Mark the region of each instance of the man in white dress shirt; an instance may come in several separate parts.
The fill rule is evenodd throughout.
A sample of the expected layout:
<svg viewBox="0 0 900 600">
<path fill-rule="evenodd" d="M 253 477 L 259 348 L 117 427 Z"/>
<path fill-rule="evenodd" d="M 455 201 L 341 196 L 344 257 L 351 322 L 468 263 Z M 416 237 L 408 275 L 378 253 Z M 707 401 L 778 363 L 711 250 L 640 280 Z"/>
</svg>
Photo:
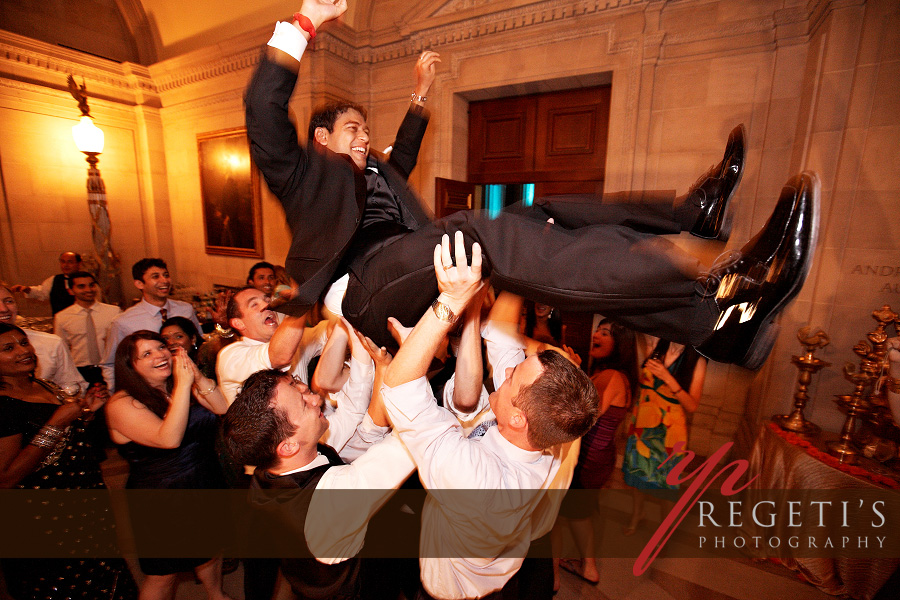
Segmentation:
<svg viewBox="0 0 900 600">
<path fill-rule="evenodd" d="M 577 441 L 596 420 L 599 401 L 594 387 L 586 375 L 556 351 L 545 351 L 525 359 L 524 345 L 498 331 L 487 340 L 497 390 L 488 398 L 497 423 L 480 438 L 467 439 L 457 418 L 435 402 L 425 376 L 432 355 L 481 286 L 481 249 L 473 244 L 471 268 L 467 263 L 462 235 L 457 232 L 454 267 L 447 235 L 435 253 L 435 269 L 441 294 L 414 329 L 387 370 L 383 391 L 384 402 L 395 431 L 411 453 L 429 495 L 423 512 L 420 557 L 422 583 L 421 598 L 457 599 L 514 596 L 517 590 L 504 588 L 518 571 L 532 541 L 550 531 L 559 504 L 546 493 L 546 489 L 568 487 L 562 466 L 577 460 Z"/>
<path fill-rule="evenodd" d="M 34 350 L 38 360 L 36 372 L 36 377 L 53 382 L 62 388 L 71 388 L 78 385 L 83 393 L 87 388 L 87 383 L 76 368 L 73 360 L 63 340 L 56 335 L 23 328 Z M 18 314 L 18 309 L 16 301 L 10 289 L 4 285 L 0 285 L 0 322 L 15 325 Z"/>
<path fill-rule="evenodd" d="M 276 369 L 288 371 L 308 384 L 307 370 L 311 359 L 321 354 L 327 340 L 328 321 L 323 321 L 311 328 L 305 327 L 306 317 L 287 317 L 279 324 L 276 313 L 268 308 L 270 297 L 252 286 L 237 291 L 229 301 L 226 313 L 229 325 L 243 337 L 239 340 L 225 347 L 219 352 L 216 367 L 218 381 L 229 404 L 233 402 L 245 380 L 255 372 L 266 369 Z"/>
<path fill-rule="evenodd" d="M 139 330 L 160 331 L 162 323 L 170 317 L 179 316 L 191 319 L 199 332 L 201 327 L 191 304 L 169 298 L 172 286 L 169 272 L 166 264 L 161 258 L 143 258 L 132 266 L 134 285 L 142 292 L 142 300 L 122 313 L 112 322 L 107 338 L 102 367 L 104 378 L 112 391 L 115 387 L 114 376 L 115 353 L 119 344 L 126 336 Z"/>
<path fill-rule="evenodd" d="M 102 372 L 99 366 L 102 361 L 102 353 L 106 346 L 107 335 L 113 321 L 122 311 L 118 306 L 98 302 L 99 286 L 95 278 L 90 272 L 78 271 L 71 274 L 70 294 L 74 297 L 75 303 L 59 312 L 54 316 L 54 332 L 63 339 L 70 351 L 76 366 L 84 378 L 91 383 L 103 382 Z"/>
</svg>

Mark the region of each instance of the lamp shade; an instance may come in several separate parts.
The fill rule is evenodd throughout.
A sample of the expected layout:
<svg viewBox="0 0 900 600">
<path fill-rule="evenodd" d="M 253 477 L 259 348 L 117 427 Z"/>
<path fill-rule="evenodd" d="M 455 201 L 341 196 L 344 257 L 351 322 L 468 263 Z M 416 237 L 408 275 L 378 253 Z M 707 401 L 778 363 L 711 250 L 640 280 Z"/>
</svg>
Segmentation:
<svg viewBox="0 0 900 600">
<path fill-rule="evenodd" d="M 101 129 L 95 126 L 91 118 L 87 116 L 82 116 L 79 123 L 72 128 L 73 137 L 76 145 L 79 150 L 85 153 L 102 153 L 104 145 L 104 135 Z"/>
</svg>

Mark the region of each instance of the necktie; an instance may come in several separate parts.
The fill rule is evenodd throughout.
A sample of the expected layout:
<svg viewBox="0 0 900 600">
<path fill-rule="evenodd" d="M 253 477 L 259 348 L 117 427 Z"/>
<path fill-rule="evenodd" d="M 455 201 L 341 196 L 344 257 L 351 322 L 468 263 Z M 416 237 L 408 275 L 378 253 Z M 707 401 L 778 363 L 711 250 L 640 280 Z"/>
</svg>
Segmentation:
<svg viewBox="0 0 900 600">
<path fill-rule="evenodd" d="M 167 320 L 167 309 L 165 308 L 161 308 L 159 312 L 161 319 L 163 323 Z"/>
<path fill-rule="evenodd" d="M 497 421 L 492 419 L 493 420 L 487 420 L 482 422 L 473 429 L 469 434 L 468 439 L 473 439 L 483 437 L 487 432 L 490 428 L 497 425 Z"/>
<path fill-rule="evenodd" d="M 95 326 L 92 316 L 92 308 L 86 308 L 86 342 L 89 360 L 91 365 L 96 365 L 100 364 L 101 360 Z"/>
</svg>

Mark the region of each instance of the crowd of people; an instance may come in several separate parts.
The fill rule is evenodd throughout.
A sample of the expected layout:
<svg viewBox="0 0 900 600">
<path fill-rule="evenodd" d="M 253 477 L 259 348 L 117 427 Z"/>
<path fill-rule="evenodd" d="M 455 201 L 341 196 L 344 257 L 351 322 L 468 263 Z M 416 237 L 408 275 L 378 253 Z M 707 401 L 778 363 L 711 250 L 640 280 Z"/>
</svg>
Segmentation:
<svg viewBox="0 0 900 600">
<path fill-rule="evenodd" d="M 0 480 L 4 487 L 94 489 L 103 487 L 99 464 L 113 446 L 129 467 L 126 489 L 224 489 L 314 487 L 317 491 L 360 487 L 384 490 L 366 503 L 340 510 L 313 500 L 300 517 L 309 553 L 307 559 L 244 559 L 245 598 L 271 598 L 280 578 L 312 597 L 384 597 L 385 586 L 410 597 L 477 598 L 499 587 L 532 598 L 539 585 L 559 587 L 558 571 L 540 567 L 542 560 L 527 558 L 530 542 L 548 534 L 560 503 L 538 507 L 537 499 L 504 516 L 508 530 L 494 542 L 520 550 L 500 568 L 484 574 L 484 565 L 465 557 L 467 544 L 475 542 L 461 528 L 460 499 L 427 502 L 418 508 L 425 525 L 420 542 L 432 551 L 422 555 L 447 556 L 447 529 L 454 529 L 458 543 L 448 551 L 455 556 L 421 561 L 421 590 L 412 581 L 385 583 L 360 556 L 368 520 L 418 468 L 417 478 L 428 489 L 485 489 L 495 481 L 523 489 L 600 489 L 615 468 L 615 434 L 635 400 L 634 427 L 654 430 L 647 422 L 647 390 L 662 394 L 670 405 L 694 410 L 702 388 L 702 371 L 681 388 L 688 391 L 682 403 L 674 391 L 684 369 L 698 371 L 695 356 L 690 367 L 679 367 L 682 351 L 668 350 L 660 359 L 659 345 L 639 370 L 635 333 L 607 319 L 592 334 L 589 363 L 591 377 L 578 368 L 580 357 L 561 343 L 559 328 L 546 328 L 551 310 L 506 292 L 497 294 L 470 268 L 463 298 L 452 297 L 459 281 L 440 282 L 450 315 L 461 315 L 459 324 L 436 308 L 428 310 L 439 329 L 421 332 L 392 319 L 390 327 L 400 350 L 396 357 L 361 334 L 341 316 L 312 323 L 308 318 L 280 315 L 269 308 L 277 292 L 276 266 L 264 262 L 252 266 L 245 287 L 229 295 L 218 322 L 202 328 L 192 305 L 170 298 L 173 286 L 165 261 L 152 257 L 138 261 L 131 270 L 142 299 L 124 311 L 101 301 L 95 276 L 78 266 L 68 276 L 74 304 L 55 314 L 55 336 L 16 327 L 18 286 L 0 286 Z M 138 589 L 124 561 L 5 560 L 6 582 L 14 598 L 40 597 L 51 586 L 73 593 L 110 593 L 109 598 L 134 598 Z M 140 557 L 141 598 L 172 598 L 180 573 L 192 572 L 211 598 L 222 599 L 222 556 L 202 558 Z M 582 554 L 582 561 L 563 560 L 562 566 L 589 581 L 598 581 L 590 518 L 598 502 L 581 496 L 563 501 L 553 540 L 568 527 Z M 525 406 L 514 400 L 543 371 L 560 370 L 565 376 L 544 395 L 564 398 L 567 404 L 548 411 L 567 415 L 560 423 L 538 423 L 549 409 Z M 683 416 L 667 438 L 664 427 L 654 448 L 661 463 L 672 439 L 685 439 Z M 464 253 L 450 261 L 447 239 L 441 259 L 450 267 L 435 271 L 439 281 L 455 274 L 468 262 Z M 436 401 L 426 378 L 450 365 L 449 380 Z M 146 525 L 131 523 L 137 545 L 153 535 Z M 657 425 L 672 422 L 671 406 L 658 410 Z M 101 421 L 109 436 L 89 436 L 89 429 Z M 571 407 L 572 385 L 582 399 L 580 413 Z M 471 515 L 472 535 L 481 536 L 484 523 Z M 109 514 L 95 517 L 99 526 L 112 527 Z M 340 577 L 312 557 L 331 560 Z M 529 337 L 528 333 L 556 330 L 556 336 Z M 338 585 L 327 592 L 310 585 Z M 306 480 L 310 470 L 328 471 Z M 626 461 L 626 479 L 636 468 Z M 54 349 L 38 353 L 38 343 Z"/>
<path fill-rule="evenodd" d="M 622 533 L 635 534 L 643 516 L 643 490 L 667 487 L 663 466 L 677 442 L 687 441 L 688 416 L 700 403 L 707 359 L 759 368 L 772 348 L 775 318 L 798 293 L 811 266 L 818 224 L 818 181 L 810 172 L 789 180 L 770 219 L 742 250 L 708 269 L 660 236 L 683 232 L 710 239 L 728 238 L 728 205 L 744 172 L 744 127 L 732 130 L 723 156 L 684 193 L 637 191 L 599 197 L 548 198 L 510 208 L 495 219 L 468 210 L 434 221 L 407 184 L 429 120 L 425 106 L 441 56 L 427 50 L 417 59 L 411 104 L 388 156 L 370 152 L 365 108 L 349 101 L 326 105 L 312 114 L 304 147 L 287 112 L 303 54 L 319 28 L 347 11 L 347 0 L 305 0 L 289 22 L 278 23 L 246 91 L 246 121 L 252 159 L 283 206 L 294 239 L 284 268 L 263 261 L 250 268 L 244 288 L 219 297 L 204 331 L 192 305 L 172 298 L 173 283 L 165 260 L 145 257 L 131 267 L 140 300 L 125 310 L 100 302 L 97 280 L 73 251 L 60 255 L 60 273 L 37 285 L 0 286 L 0 486 L 47 489 L 102 489 L 97 448 L 111 443 L 129 466 L 128 490 L 248 488 L 257 536 L 291 552 L 244 556 L 244 598 L 267 600 L 284 584 L 301 598 L 547 599 L 558 589 L 561 568 L 591 583 L 600 580 L 591 520 L 599 502 L 587 493 L 564 497 L 567 488 L 595 490 L 607 485 L 617 463 L 616 431 L 627 422 L 623 480 L 635 489 L 633 514 Z M 3 560 L 7 584 L 16 599 L 85 597 L 134 598 L 139 592 L 122 560 L 73 559 Z M 140 557 L 142 600 L 174 599 L 179 573 L 192 573 L 211 599 L 224 599 L 222 553 L 180 559 L 177 549 Z M 585 367 L 566 343 L 558 309 L 602 314 Z M 17 292 L 52 301 L 55 335 L 17 328 Z M 419 560 L 393 577 L 364 549 L 397 547 L 412 534 Z M 541 546 L 560 556 L 565 530 L 570 531 L 581 558 L 555 560 L 538 556 Z M 392 494 L 403 485 L 428 490 L 424 501 L 391 505 Z M 131 519 L 137 550 L 158 536 L 154 524 Z M 99 530 L 113 526 L 105 512 L 85 521 Z M 388 514 L 412 525 L 400 528 L 383 527 Z"/>
</svg>

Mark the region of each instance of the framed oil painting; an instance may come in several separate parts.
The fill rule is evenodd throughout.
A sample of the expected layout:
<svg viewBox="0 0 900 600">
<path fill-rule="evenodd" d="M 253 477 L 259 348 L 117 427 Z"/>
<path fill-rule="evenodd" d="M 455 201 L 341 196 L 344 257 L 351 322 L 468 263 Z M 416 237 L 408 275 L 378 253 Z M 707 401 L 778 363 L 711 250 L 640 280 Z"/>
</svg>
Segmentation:
<svg viewBox="0 0 900 600">
<path fill-rule="evenodd" d="M 200 172 L 205 246 L 207 254 L 259 258 L 263 257 L 260 189 L 258 171 L 251 161 L 246 130 L 242 127 L 197 135 Z"/>
</svg>

